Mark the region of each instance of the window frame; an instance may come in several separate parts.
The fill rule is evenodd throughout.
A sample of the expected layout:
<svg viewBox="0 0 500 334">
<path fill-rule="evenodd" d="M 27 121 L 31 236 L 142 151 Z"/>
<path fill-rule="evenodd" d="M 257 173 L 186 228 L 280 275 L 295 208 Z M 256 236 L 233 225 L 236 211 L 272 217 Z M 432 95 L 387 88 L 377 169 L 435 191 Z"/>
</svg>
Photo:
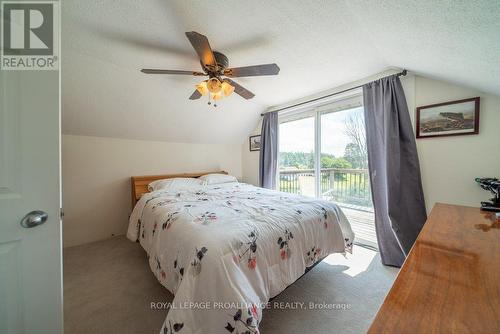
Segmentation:
<svg viewBox="0 0 500 334">
<path fill-rule="evenodd" d="M 279 156 L 280 138 L 279 129 L 281 124 L 311 117 L 314 117 L 314 162 L 315 184 L 315 199 L 321 199 L 321 179 L 317 176 L 321 175 L 321 115 L 331 113 L 363 106 L 363 95 L 361 89 L 357 89 L 335 96 L 317 103 L 298 108 L 291 108 L 285 112 L 278 114 L 278 157 L 275 188 L 280 190 L 280 160 Z"/>
</svg>

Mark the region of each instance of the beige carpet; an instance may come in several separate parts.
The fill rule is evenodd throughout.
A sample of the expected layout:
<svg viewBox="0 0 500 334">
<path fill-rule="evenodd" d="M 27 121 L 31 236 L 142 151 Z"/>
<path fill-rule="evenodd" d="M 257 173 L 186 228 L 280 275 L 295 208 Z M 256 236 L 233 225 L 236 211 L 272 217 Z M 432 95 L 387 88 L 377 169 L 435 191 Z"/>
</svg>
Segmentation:
<svg viewBox="0 0 500 334">
<path fill-rule="evenodd" d="M 150 310 L 151 301 L 171 301 L 173 296 L 156 281 L 148 266 L 146 255 L 139 244 L 128 241 L 125 237 L 116 237 L 109 240 L 64 249 L 64 317 L 66 334 L 81 333 L 152 333 L 157 334 L 166 315 L 165 311 Z M 265 310 L 260 328 L 262 334 L 297 333 L 364 333 L 368 328 L 391 285 L 397 273 L 397 269 L 381 265 L 378 254 L 361 247 L 355 247 L 353 255 L 349 255 L 347 259 L 337 254 L 330 256 L 274 299 L 272 304 L 283 302 L 304 302 L 306 306 L 313 302 L 316 308 L 323 305 L 344 304 L 344 310 L 311 309 L 297 310 L 276 308 Z"/>
</svg>

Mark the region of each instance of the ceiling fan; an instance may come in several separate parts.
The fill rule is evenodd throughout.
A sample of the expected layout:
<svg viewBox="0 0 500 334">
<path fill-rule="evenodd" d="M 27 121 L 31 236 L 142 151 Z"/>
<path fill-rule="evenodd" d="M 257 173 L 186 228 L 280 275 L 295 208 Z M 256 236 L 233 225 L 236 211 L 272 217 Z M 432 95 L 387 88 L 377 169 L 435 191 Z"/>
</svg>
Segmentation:
<svg viewBox="0 0 500 334">
<path fill-rule="evenodd" d="M 209 98 L 208 104 L 211 104 L 210 99 L 215 101 L 227 96 L 231 95 L 233 91 L 244 98 L 249 99 L 254 98 L 254 94 L 229 78 L 242 77 L 276 75 L 279 73 L 280 69 L 276 63 L 233 68 L 229 68 L 229 63 L 228 59 L 224 54 L 212 50 L 208 41 L 207 37 L 194 31 L 185 33 L 199 57 L 203 72 L 194 71 L 178 70 L 150 69 L 142 69 L 141 72 L 148 74 L 168 74 L 181 75 L 208 76 L 208 79 L 196 85 L 196 89 L 188 99 L 194 100 L 198 99 L 202 96 L 208 94 Z"/>
</svg>

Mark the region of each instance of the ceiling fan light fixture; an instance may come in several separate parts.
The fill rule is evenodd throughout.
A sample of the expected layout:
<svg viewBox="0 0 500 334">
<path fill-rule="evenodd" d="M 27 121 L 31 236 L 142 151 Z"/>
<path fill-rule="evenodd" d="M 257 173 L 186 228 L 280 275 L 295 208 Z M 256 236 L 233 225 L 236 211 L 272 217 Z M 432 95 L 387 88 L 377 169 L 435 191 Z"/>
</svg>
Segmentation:
<svg viewBox="0 0 500 334">
<path fill-rule="evenodd" d="M 216 78 L 210 78 L 207 82 L 207 87 L 210 92 L 215 94 L 220 92 L 222 89 L 222 83 Z"/>
<path fill-rule="evenodd" d="M 207 83 L 206 81 L 202 81 L 202 82 L 196 85 L 196 89 L 200 94 L 204 96 L 204 95 L 208 94 L 209 90 L 208 91 Z"/>
</svg>

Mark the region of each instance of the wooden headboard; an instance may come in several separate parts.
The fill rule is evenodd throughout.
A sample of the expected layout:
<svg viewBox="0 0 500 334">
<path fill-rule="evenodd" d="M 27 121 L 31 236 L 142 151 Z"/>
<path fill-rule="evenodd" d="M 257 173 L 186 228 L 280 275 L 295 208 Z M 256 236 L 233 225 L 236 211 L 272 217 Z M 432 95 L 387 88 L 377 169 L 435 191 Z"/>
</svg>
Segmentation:
<svg viewBox="0 0 500 334">
<path fill-rule="evenodd" d="M 173 178 L 197 178 L 204 175 L 209 174 L 229 174 L 225 171 L 211 171 L 213 172 L 191 173 L 170 174 L 164 175 L 136 176 L 131 177 L 132 201 L 132 207 L 134 207 L 137 202 L 143 194 L 148 193 L 148 184 L 156 180 L 166 179 Z"/>
</svg>

